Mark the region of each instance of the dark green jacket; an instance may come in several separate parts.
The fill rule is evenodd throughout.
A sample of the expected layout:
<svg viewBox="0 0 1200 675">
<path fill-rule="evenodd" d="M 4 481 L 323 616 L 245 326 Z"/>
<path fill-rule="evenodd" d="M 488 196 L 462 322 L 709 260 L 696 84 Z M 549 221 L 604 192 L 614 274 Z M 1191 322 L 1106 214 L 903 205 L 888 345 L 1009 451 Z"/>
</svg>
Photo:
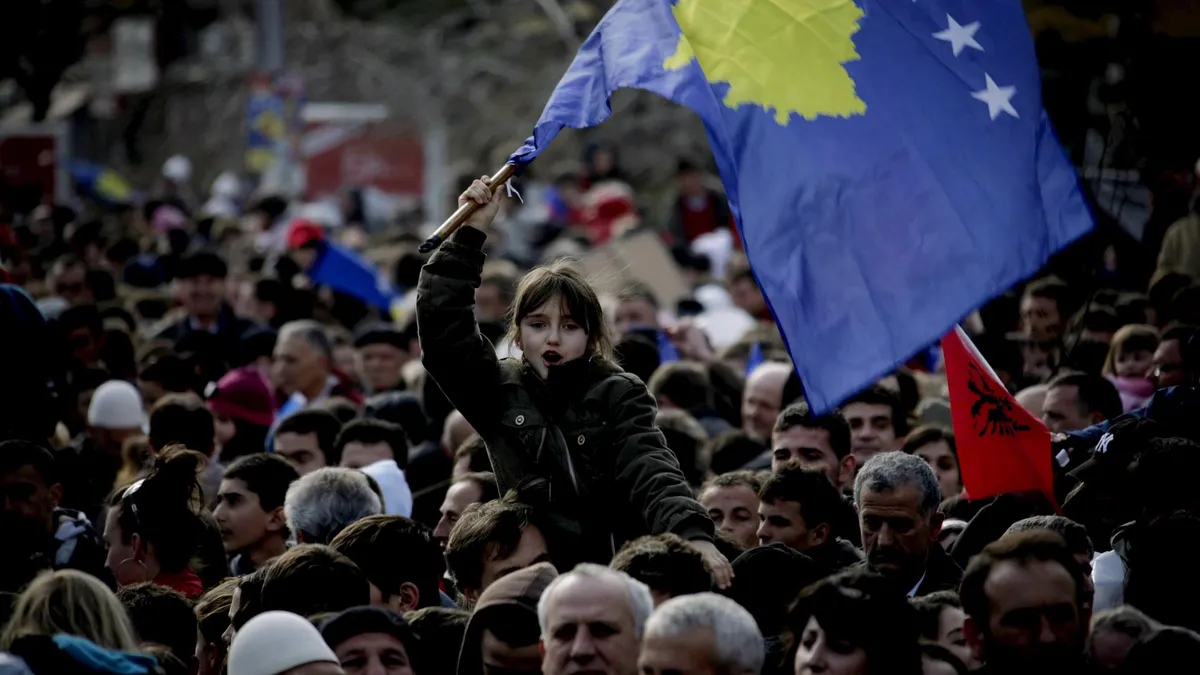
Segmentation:
<svg viewBox="0 0 1200 675">
<path fill-rule="evenodd" d="M 482 250 L 486 235 L 472 227 L 463 227 L 432 256 L 422 270 L 418 287 L 417 316 L 424 368 L 485 442 L 502 493 L 531 477 L 547 478 L 554 520 L 588 544 L 582 558 L 606 562 L 623 541 L 642 535 L 673 532 L 686 539 L 711 541 L 714 524 L 695 500 L 678 463 L 655 424 L 657 405 L 643 383 L 605 358 L 583 358 L 552 369 L 547 381 L 543 381 L 520 359 L 499 359 L 492 344 L 480 334 L 474 315 L 474 290 L 480 285 L 485 256 Z"/>
</svg>

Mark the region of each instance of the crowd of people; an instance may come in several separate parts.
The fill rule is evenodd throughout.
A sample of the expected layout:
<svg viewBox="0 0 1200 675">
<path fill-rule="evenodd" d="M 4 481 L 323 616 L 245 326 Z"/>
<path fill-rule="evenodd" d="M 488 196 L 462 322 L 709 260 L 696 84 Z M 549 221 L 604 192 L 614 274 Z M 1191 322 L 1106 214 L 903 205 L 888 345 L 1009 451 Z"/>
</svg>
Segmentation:
<svg viewBox="0 0 1200 675">
<path fill-rule="evenodd" d="M 480 207 L 464 227 L 428 257 L 406 248 L 396 257 L 391 281 L 404 297 L 391 312 L 313 283 L 305 274 L 328 241 L 363 244 L 367 233 L 348 202 L 346 224 L 333 229 L 302 216 L 277 196 L 236 204 L 240 222 L 213 215 L 176 184 L 139 209 L 85 219 L 68 207 L 42 207 L 0 225 L 0 374 L 0 537 L 0 675 L 439 675 L 449 673 L 830 675 L 1188 673 L 1200 652 L 1200 586 L 1185 567 L 1200 521 L 1191 478 L 1199 471 L 1196 380 L 1200 364 L 1197 219 L 1188 215 L 1170 230 L 1148 290 L 1099 274 L 1094 289 L 1042 275 L 982 308 L 963 323 L 1006 387 L 1054 433 L 1055 496 L 1021 493 L 969 500 L 963 483 L 943 368 L 935 347 L 825 414 L 814 415 L 731 227 L 728 207 L 694 164 L 680 162 L 679 193 L 658 219 L 638 216 L 611 146 L 597 146 L 580 172 L 563 172 L 520 209 L 476 180 L 459 197 Z M 617 294 L 598 293 L 568 253 L 648 229 L 660 233 L 692 291 L 672 307 L 635 277 Z"/>
</svg>

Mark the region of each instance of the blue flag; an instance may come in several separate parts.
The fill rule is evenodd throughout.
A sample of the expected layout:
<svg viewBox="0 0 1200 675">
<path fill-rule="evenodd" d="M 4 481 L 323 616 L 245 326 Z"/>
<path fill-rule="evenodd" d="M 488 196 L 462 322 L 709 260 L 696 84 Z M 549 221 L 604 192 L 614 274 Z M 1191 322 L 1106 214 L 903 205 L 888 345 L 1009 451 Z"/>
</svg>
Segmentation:
<svg viewBox="0 0 1200 675">
<path fill-rule="evenodd" d="M 659 329 L 656 333 L 660 363 L 667 363 L 680 360 L 680 354 L 668 335 L 665 330 Z"/>
<path fill-rule="evenodd" d="M 367 304 L 390 312 L 397 295 L 387 278 L 369 262 L 363 259 L 353 251 L 327 241 L 322 241 L 319 246 L 317 256 L 307 272 L 307 276 L 315 283 L 328 286 L 333 289 L 355 297 Z"/>
<path fill-rule="evenodd" d="M 1090 230 L 1093 222 L 1077 180 L 1042 108 L 1039 73 L 1031 37 L 1020 0 L 620 0 L 598 24 L 553 93 L 531 137 L 509 160 L 520 166 L 533 160 L 563 128 L 596 126 L 610 115 L 609 98 L 616 89 L 630 87 L 652 91 L 692 110 L 702 119 L 752 267 L 786 341 L 812 408 L 824 413 L 941 336 L 968 312 L 1038 270 L 1052 253 Z"/>
</svg>

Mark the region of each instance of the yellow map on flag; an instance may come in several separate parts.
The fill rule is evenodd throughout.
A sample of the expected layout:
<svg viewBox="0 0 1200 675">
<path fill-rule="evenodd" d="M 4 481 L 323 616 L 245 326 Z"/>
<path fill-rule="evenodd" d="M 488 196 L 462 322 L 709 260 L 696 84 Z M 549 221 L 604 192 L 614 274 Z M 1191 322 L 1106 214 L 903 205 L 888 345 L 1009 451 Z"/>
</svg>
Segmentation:
<svg viewBox="0 0 1200 675">
<path fill-rule="evenodd" d="M 682 32 L 676 52 L 663 63 L 668 70 L 684 69 L 696 57 L 708 81 L 730 84 L 723 103 L 732 109 L 748 103 L 773 112 L 776 121 L 785 127 L 793 113 L 812 121 L 819 116 L 846 117 L 864 114 L 867 106 L 856 94 L 854 82 L 843 64 L 860 59 L 852 39 L 865 13 L 851 0 L 679 0 L 672 10 Z"/>
</svg>

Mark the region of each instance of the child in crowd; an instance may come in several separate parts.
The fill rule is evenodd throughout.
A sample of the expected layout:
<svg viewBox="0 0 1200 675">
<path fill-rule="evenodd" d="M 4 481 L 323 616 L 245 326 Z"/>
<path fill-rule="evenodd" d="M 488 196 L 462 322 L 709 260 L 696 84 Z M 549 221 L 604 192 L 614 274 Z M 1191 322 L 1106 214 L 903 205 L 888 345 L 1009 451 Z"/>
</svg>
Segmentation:
<svg viewBox="0 0 1200 675">
<path fill-rule="evenodd" d="M 582 559 L 607 562 L 623 542 L 648 533 L 672 532 L 688 540 L 704 555 L 720 587 L 729 584 L 732 568 L 712 543 L 713 522 L 694 498 L 680 467 L 654 422 L 657 408 L 644 383 L 621 369 L 612 359 L 612 343 L 598 295 L 577 271 L 564 263 L 534 269 L 519 282 L 508 334 L 523 354 L 520 359 L 498 359 L 494 349 L 480 333 L 474 314 L 474 293 L 481 283 L 486 232 L 501 204 L 483 179 L 475 181 L 459 198 L 460 205 L 473 201 L 482 207 L 424 265 L 418 286 L 417 315 L 425 369 L 486 443 L 502 494 L 528 477 L 539 476 L 549 480 L 551 515 L 556 524 L 585 544 Z"/>
<path fill-rule="evenodd" d="M 1154 365 L 1153 356 L 1159 344 L 1159 333 L 1153 326 L 1139 324 L 1130 324 L 1122 327 L 1114 334 L 1102 372 L 1117 388 L 1125 413 L 1144 406 L 1155 391 L 1155 385 L 1149 378 Z"/>
</svg>

